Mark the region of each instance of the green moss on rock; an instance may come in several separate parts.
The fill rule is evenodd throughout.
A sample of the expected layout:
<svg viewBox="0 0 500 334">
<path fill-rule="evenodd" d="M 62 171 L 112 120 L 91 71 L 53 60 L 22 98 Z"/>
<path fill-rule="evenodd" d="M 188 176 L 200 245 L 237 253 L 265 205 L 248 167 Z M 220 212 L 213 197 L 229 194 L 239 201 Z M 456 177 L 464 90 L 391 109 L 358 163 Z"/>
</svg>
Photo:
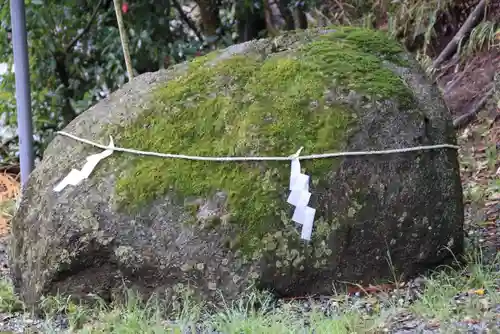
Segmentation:
<svg viewBox="0 0 500 334">
<path fill-rule="evenodd" d="M 396 64 L 404 66 L 408 65 L 406 61 L 402 58 L 402 53 L 404 50 L 401 44 L 383 31 L 362 29 L 354 27 L 344 27 L 340 28 L 332 27 L 336 31 L 319 38 L 325 38 L 331 40 L 335 40 L 339 42 L 344 42 L 348 47 L 352 48 L 352 47 L 369 54 L 375 55 L 385 60 L 391 61 Z"/>
<path fill-rule="evenodd" d="M 293 154 L 300 146 L 305 146 L 302 154 L 319 153 L 342 150 L 350 130 L 355 128 L 356 112 L 348 106 L 328 99 L 328 90 L 337 90 L 344 87 L 378 99 L 388 99 L 404 104 L 411 102 L 412 94 L 398 76 L 383 66 L 383 61 L 401 62 L 401 47 L 382 33 L 368 30 L 335 27 L 336 31 L 268 57 L 262 57 L 258 52 L 235 56 L 214 62 L 207 58 L 192 63 L 188 72 L 158 88 L 154 93 L 152 105 L 133 123 L 114 131 L 120 146 L 142 150 L 204 156 L 281 156 Z M 117 181 L 116 193 L 120 205 L 130 210 L 135 210 L 170 191 L 183 196 L 198 196 L 205 197 L 222 190 L 228 193 L 227 210 L 243 235 L 246 248 L 256 246 L 265 234 L 281 228 L 280 211 L 289 209 L 284 200 L 289 174 L 289 164 L 282 162 L 210 162 L 144 157 L 132 157 L 129 168 Z M 304 166 L 313 179 L 322 177 L 335 166 L 335 159 L 322 159 L 304 162 Z"/>
</svg>

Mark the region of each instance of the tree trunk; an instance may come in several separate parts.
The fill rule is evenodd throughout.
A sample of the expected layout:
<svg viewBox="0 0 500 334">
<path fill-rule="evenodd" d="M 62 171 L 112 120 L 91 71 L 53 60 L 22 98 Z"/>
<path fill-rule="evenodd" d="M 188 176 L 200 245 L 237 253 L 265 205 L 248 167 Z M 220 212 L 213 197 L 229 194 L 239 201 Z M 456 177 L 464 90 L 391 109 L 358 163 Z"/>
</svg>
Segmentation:
<svg viewBox="0 0 500 334">
<path fill-rule="evenodd" d="M 300 5 L 298 5 L 294 7 L 293 14 L 294 25 L 295 29 L 307 29 L 308 26 L 307 17 L 305 13 L 306 9 L 304 4 Z"/>
<path fill-rule="evenodd" d="M 270 35 L 278 35 L 280 30 L 294 30 L 294 25 L 293 16 L 289 10 L 286 5 L 287 0 L 264 0 L 264 5 L 265 17 L 267 29 Z"/>
<path fill-rule="evenodd" d="M 295 26 L 293 14 L 289 7 L 290 1 L 291 0 L 276 0 L 277 5 L 278 4 L 280 12 L 286 23 L 285 27 L 283 28 L 286 30 L 294 30 Z"/>
<path fill-rule="evenodd" d="M 63 94 L 62 94 L 64 101 L 61 111 L 61 114 L 63 118 L 64 126 L 70 123 L 77 115 L 71 104 L 71 101 L 74 97 L 74 91 L 71 87 L 70 82 L 70 76 L 68 72 L 67 63 L 67 55 L 62 52 L 57 52 L 54 56 L 56 67 L 56 72 L 60 80 L 63 85 Z"/>
<path fill-rule="evenodd" d="M 236 5 L 236 13 L 238 24 L 237 23 L 238 37 L 238 42 L 240 43 L 244 42 L 258 38 L 260 32 L 266 29 L 266 22 L 264 17 L 264 13 L 258 10 L 251 5 L 246 5 L 243 1 L 239 1 Z"/>
<path fill-rule="evenodd" d="M 220 28 L 221 24 L 219 13 L 219 6 L 217 0 L 195 0 L 199 8 L 201 20 L 201 28 L 202 32 L 206 37 L 210 37 L 209 40 L 215 39 L 218 35 L 218 29 Z"/>
</svg>

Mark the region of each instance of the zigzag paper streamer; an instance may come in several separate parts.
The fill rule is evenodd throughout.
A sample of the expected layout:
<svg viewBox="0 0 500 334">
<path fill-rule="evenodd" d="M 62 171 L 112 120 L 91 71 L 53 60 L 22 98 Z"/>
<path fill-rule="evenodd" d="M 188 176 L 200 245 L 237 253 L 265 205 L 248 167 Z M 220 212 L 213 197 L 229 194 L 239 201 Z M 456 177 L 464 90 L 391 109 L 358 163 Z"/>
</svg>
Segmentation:
<svg viewBox="0 0 500 334">
<path fill-rule="evenodd" d="M 295 209 L 292 218 L 293 221 L 302 225 L 301 238 L 305 240 L 310 240 L 311 238 L 312 231 L 315 214 L 315 209 L 308 206 L 311 195 L 309 191 L 309 184 L 310 176 L 302 173 L 301 172 L 300 162 L 298 156 L 302 148 L 293 156 L 295 157 L 291 162 L 290 184 L 289 188 L 291 191 L 288 197 L 287 202 L 295 206 Z"/>
</svg>

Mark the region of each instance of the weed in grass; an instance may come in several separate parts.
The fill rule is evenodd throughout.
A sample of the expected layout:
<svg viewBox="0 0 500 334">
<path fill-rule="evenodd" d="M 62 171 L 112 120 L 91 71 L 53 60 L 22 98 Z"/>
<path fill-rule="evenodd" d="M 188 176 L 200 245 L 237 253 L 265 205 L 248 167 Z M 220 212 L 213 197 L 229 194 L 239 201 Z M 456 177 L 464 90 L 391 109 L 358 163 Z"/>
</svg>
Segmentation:
<svg viewBox="0 0 500 334">
<path fill-rule="evenodd" d="M 19 299 L 15 296 L 13 288 L 11 283 L 7 280 L 0 280 L 0 312 L 5 313 L 10 313 L 20 311 L 23 309 L 23 305 Z"/>
</svg>

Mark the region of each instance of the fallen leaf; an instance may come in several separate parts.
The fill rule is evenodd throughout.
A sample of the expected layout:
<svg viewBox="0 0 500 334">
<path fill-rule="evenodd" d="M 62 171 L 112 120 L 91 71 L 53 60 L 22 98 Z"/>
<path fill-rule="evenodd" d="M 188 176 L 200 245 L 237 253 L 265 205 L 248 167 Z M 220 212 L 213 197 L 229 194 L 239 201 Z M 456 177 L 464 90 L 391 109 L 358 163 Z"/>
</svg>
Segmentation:
<svg viewBox="0 0 500 334">
<path fill-rule="evenodd" d="M 440 326 L 440 322 L 437 319 L 433 319 L 431 320 L 427 323 L 429 327 L 436 328 Z"/>
<path fill-rule="evenodd" d="M 468 317 L 465 317 L 464 320 L 464 322 L 471 324 L 475 324 L 479 323 L 479 320 Z"/>
<path fill-rule="evenodd" d="M 485 294 L 485 289 L 481 289 L 483 288 L 479 289 L 474 289 L 469 291 L 469 294 L 474 294 L 482 296 Z"/>
</svg>

